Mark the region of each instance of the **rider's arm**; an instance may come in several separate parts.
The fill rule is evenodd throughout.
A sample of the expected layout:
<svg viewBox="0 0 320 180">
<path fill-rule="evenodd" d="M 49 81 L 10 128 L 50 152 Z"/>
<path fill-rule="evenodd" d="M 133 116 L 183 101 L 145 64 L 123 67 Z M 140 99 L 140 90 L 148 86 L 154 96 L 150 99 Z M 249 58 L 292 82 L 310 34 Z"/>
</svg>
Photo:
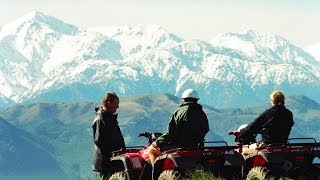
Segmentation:
<svg viewBox="0 0 320 180">
<path fill-rule="evenodd" d="M 157 146 L 161 148 L 162 147 L 166 145 L 170 142 L 172 142 L 175 136 L 175 134 L 177 131 L 177 126 L 175 118 L 175 114 L 174 113 L 170 120 L 168 127 L 167 133 L 164 134 L 158 138 L 157 138 L 156 142 Z"/>
<path fill-rule="evenodd" d="M 267 120 L 267 118 L 268 110 L 267 110 L 261 114 L 252 122 L 247 126 L 244 128 L 240 130 L 240 136 L 252 136 L 250 135 L 258 134 L 262 129 L 264 124 Z"/>
<path fill-rule="evenodd" d="M 201 124 L 201 128 L 203 136 L 204 138 L 206 134 L 207 134 L 209 130 L 209 125 L 208 120 L 206 114 L 202 111 L 200 122 Z"/>
</svg>

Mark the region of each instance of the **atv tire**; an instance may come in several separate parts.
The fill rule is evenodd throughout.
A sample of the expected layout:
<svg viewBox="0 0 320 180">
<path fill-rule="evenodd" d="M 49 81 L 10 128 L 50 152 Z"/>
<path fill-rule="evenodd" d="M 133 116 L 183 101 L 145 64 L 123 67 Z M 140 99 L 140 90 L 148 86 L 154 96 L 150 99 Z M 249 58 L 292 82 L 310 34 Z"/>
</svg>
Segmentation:
<svg viewBox="0 0 320 180">
<path fill-rule="evenodd" d="M 173 170 L 166 170 L 162 172 L 159 177 L 158 180 L 177 180 L 181 179 L 181 176 L 177 171 Z"/>
<path fill-rule="evenodd" d="M 258 166 L 257 167 L 253 167 L 248 173 L 246 180 L 261 180 L 270 179 L 269 175 L 269 171 L 264 167 Z"/>
<path fill-rule="evenodd" d="M 129 179 L 126 172 L 122 171 L 118 171 L 120 172 L 117 172 L 113 174 L 111 175 L 113 176 L 110 176 L 109 180 L 128 180 Z"/>
</svg>

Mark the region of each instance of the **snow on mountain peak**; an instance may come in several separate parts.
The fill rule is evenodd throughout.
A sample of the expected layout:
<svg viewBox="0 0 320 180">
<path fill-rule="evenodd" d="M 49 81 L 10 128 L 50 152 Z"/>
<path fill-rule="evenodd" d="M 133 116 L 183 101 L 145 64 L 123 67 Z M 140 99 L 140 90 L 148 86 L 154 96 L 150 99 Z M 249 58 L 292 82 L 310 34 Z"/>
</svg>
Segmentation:
<svg viewBox="0 0 320 180">
<path fill-rule="evenodd" d="M 51 52 L 51 48 L 58 39 L 62 36 L 66 35 L 71 36 L 79 32 L 79 29 L 75 26 L 66 23 L 51 16 L 45 15 L 44 13 L 37 11 L 32 11 L 13 22 L 3 26 L 0 33 L 0 40 L 2 39 L 10 44 L 11 48 L 17 49 L 23 56 L 30 61 L 34 60 L 38 61 L 43 59 Z"/>
<path fill-rule="evenodd" d="M 5 36 L 12 34 L 15 35 L 13 34 L 21 33 L 21 31 L 40 31 L 45 28 L 50 29 L 49 31 L 56 31 L 63 34 L 72 35 L 78 32 L 78 27 L 66 23 L 51 16 L 50 16 L 38 11 L 30 11 L 32 12 L 26 14 L 15 21 L 10 23 L 3 26 L 1 30 L 0 39 Z"/>
<path fill-rule="evenodd" d="M 112 90 L 118 92 L 120 96 L 147 93 L 155 93 L 159 92 L 180 95 L 185 88 L 196 88 L 201 96 L 211 98 L 201 98 L 201 102 L 218 107 L 225 107 L 256 103 L 260 103 L 269 92 L 275 89 L 280 89 L 289 93 L 301 93 L 316 99 L 320 99 L 319 95 L 311 90 L 320 88 L 320 62 L 288 41 L 272 33 L 262 33 L 249 30 L 239 33 L 218 34 L 210 43 L 196 40 L 187 41 L 175 35 L 156 25 L 128 25 L 121 27 L 108 27 L 96 29 L 80 29 L 40 12 L 34 11 L 12 23 L 3 26 L 0 32 L 0 99 L 4 99 L 8 104 L 12 102 L 59 101 L 98 100 L 106 90 Z"/>
<path fill-rule="evenodd" d="M 239 49 L 246 53 L 250 55 L 256 55 L 251 53 L 253 53 L 260 49 L 269 49 L 273 51 L 276 51 L 279 46 L 285 45 L 290 43 L 286 40 L 272 33 L 268 33 L 264 32 L 262 33 L 256 32 L 250 29 L 249 29 L 239 33 L 227 33 L 219 34 L 214 38 L 210 41 L 210 43 L 217 46 L 221 46 L 230 48 L 235 49 Z"/>
<path fill-rule="evenodd" d="M 140 24 L 136 25 L 127 25 L 120 27 L 107 27 L 91 28 L 90 30 L 99 32 L 107 36 L 120 42 L 121 46 L 122 46 L 121 50 L 124 56 L 130 56 L 137 53 L 144 53 L 149 50 L 157 48 L 168 48 L 176 45 L 185 40 L 175 35 L 170 33 L 163 28 L 157 25 L 143 25 Z"/>
<path fill-rule="evenodd" d="M 17 22 L 23 22 L 21 23 L 32 22 L 29 24 L 34 25 L 37 23 L 46 26 L 53 30 L 63 34 L 69 35 L 73 35 L 78 32 L 79 28 L 75 26 L 64 22 L 51 16 L 39 11 L 35 11 L 37 10 L 33 11 L 32 11 L 24 16 L 17 20 Z M 40 28 L 42 27 L 37 26 Z"/>
<path fill-rule="evenodd" d="M 48 21 L 48 17 L 50 17 L 42 12 L 35 10 L 32 11 L 26 14 L 17 20 L 20 21 L 24 22 L 29 21 L 35 21 L 46 22 Z"/>
<path fill-rule="evenodd" d="M 287 40 L 273 33 L 265 32 L 256 32 L 250 29 L 249 29 L 239 33 L 227 33 L 219 34 L 209 42 L 215 46 L 217 46 L 239 50 L 249 57 L 253 61 L 270 63 L 270 62 L 274 63 L 283 64 L 289 63 L 298 64 L 313 64 L 320 65 L 317 61 L 301 49 L 293 45 Z"/>
<path fill-rule="evenodd" d="M 0 80 L 0 86 L 4 91 L 2 94 L 15 101 L 21 96 L 21 94 L 32 88 L 39 79 L 43 77 L 42 66 L 49 56 L 56 43 L 62 36 L 71 35 L 78 31 L 78 27 L 67 24 L 62 21 L 38 11 L 33 11 L 12 22 L 2 26 L 0 33 L 0 54 L 1 69 L 0 73 L 2 77 Z"/>
</svg>

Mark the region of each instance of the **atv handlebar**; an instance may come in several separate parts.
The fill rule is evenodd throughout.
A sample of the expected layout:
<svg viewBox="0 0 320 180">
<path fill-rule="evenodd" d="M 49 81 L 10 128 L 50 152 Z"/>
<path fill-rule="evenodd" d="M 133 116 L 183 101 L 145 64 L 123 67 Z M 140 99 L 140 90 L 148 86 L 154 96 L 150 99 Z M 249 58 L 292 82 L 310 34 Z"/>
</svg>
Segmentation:
<svg viewBox="0 0 320 180">
<path fill-rule="evenodd" d="M 233 140 L 237 143 L 244 144 L 249 144 L 256 143 L 256 138 L 257 134 L 246 134 L 244 135 L 239 132 L 241 131 L 236 130 L 238 131 L 230 131 L 228 135 L 233 135 L 235 136 L 235 140 Z"/>
<path fill-rule="evenodd" d="M 146 137 L 146 138 L 150 137 L 151 133 L 149 132 L 143 132 L 145 133 L 140 133 L 138 137 Z"/>
<path fill-rule="evenodd" d="M 139 136 L 140 137 L 144 137 L 148 138 L 149 144 L 150 144 L 155 141 L 158 137 L 162 135 L 162 133 L 157 133 L 143 132 L 144 133 L 140 133 Z"/>
<path fill-rule="evenodd" d="M 310 141 L 312 142 L 310 143 L 315 143 L 316 144 L 317 143 L 315 138 L 289 138 L 287 142 L 288 144 L 292 142 L 293 141 L 304 141 L 305 142 L 309 140 Z"/>
<path fill-rule="evenodd" d="M 225 146 L 229 146 L 228 145 L 226 141 L 205 141 L 203 142 L 204 146 L 206 144 L 224 144 Z"/>
<path fill-rule="evenodd" d="M 228 135 L 232 135 L 239 136 L 240 135 L 240 131 L 230 131 Z"/>
</svg>

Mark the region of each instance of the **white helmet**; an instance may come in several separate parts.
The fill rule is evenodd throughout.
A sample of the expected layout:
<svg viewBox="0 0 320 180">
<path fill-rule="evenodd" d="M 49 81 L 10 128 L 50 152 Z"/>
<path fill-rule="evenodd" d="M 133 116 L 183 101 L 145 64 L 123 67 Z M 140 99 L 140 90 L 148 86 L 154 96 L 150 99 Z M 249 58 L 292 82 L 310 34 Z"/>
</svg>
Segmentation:
<svg viewBox="0 0 320 180">
<path fill-rule="evenodd" d="M 200 99 L 198 95 L 197 91 L 196 91 L 193 89 L 189 89 L 185 90 L 182 94 L 182 99 L 187 98 L 191 98 Z"/>
<path fill-rule="evenodd" d="M 237 131 L 239 131 L 243 129 L 248 126 L 248 124 L 244 124 L 240 126 Z"/>
</svg>

